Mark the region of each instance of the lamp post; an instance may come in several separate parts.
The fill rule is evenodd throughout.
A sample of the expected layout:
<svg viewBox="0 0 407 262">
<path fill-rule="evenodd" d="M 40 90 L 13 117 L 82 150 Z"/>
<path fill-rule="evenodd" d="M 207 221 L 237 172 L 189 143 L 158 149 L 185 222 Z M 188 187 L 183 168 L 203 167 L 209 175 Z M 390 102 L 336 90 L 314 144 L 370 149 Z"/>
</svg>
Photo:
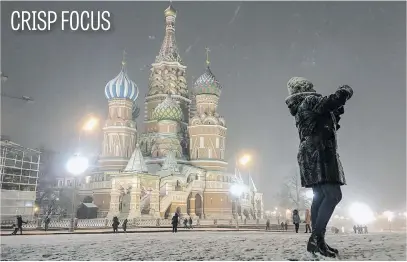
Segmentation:
<svg viewBox="0 0 407 262">
<path fill-rule="evenodd" d="M 75 211 L 76 181 L 75 176 L 81 175 L 88 169 L 89 165 L 89 161 L 86 157 L 82 156 L 78 153 L 75 153 L 68 161 L 66 167 L 68 172 L 74 176 L 72 187 L 72 208 L 71 221 L 70 225 L 69 232 L 74 232 L 75 224 L 74 226 L 75 220 Z M 78 147 L 80 142 L 81 138 L 82 131 L 90 131 L 94 129 L 97 125 L 99 121 L 96 117 L 91 117 L 84 123 L 80 130 L 78 137 Z"/>
</svg>

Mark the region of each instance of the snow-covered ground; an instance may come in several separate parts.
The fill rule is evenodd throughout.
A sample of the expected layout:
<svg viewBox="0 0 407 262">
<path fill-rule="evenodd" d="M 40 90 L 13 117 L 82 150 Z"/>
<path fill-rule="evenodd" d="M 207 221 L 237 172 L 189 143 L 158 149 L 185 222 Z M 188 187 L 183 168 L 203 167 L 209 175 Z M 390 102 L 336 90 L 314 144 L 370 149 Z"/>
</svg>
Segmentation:
<svg viewBox="0 0 407 262">
<path fill-rule="evenodd" d="M 303 234 L 297 234 L 289 232 L 279 233 L 259 231 L 255 232 L 190 232 L 169 233 L 162 233 L 102 234 L 93 234 L 18 236 L 7 236 L 1 238 L 1 260 L 120 260 L 269 260 L 314 260 L 313 256 L 306 252 L 305 248 L 309 235 Z M 340 249 L 340 260 L 406 260 L 406 233 L 377 233 L 376 234 L 360 235 L 349 234 L 327 235 L 327 242 L 332 246 Z"/>
</svg>

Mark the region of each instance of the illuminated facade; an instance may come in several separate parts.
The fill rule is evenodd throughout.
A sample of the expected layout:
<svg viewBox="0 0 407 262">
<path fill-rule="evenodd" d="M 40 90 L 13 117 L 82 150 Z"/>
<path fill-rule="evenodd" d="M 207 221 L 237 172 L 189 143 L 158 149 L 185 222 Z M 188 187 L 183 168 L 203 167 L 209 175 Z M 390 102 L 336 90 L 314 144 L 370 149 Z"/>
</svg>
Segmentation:
<svg viewBox="0 0 407 262">
<path fill-rule="evenodd" d="M 112 217 L 117 216 L 131 218 L 146 216 L 153 217 L 168 217 L 177 211 L 184 215 L 204 218 L 230 218 L 239 214 L 249 219 L 260 218 L 263 214 L 262 194 L 258 192 L 252 179 L 238 199 L 234 198 L 230 192 L 230 186 L 237 183 L 244 184 L 238 171 L 232 174 L 226 172 L 227 164 L 225 157 L 227 130 L 225 119 L 219 115 L 218 108 L 222 88 L 209 67 L 208 49 L 207 53 L 207 68 L 189 90 L 186 78 L 186 67 L 179 54 L 175 38 L 175 30 L 176 10 L 171 6 L 165 10 L 165 36 L 159 53 L 151 67 L 148 92 L 145 98 L 144 131 L 138 130 L 136 122 L 138 111 L 136 104 L 138 96 L 138 87 L 127 75 L 125 61 L 118 76 L 109 82 L 105 88 L 105 95 L 108 100 L 109 112 L 103 130 L 104 135 L 101 155 L 98 168 L 92 172 L 90 182 L 81 185 L 80 196 L 83 198 L 90 195 L 99 209 L 100 216 Z"/>
</svg>

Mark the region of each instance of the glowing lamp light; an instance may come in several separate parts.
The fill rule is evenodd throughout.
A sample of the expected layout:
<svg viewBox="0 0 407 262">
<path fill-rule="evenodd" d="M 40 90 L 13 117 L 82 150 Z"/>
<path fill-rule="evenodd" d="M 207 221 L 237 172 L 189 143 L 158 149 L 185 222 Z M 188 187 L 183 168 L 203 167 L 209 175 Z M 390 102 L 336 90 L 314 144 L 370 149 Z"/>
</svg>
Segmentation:
<svg viewBox="0 0 407 262">
<path fill-rule="evenodd" d="M 98 124 L 99 120 L 96 118 L 93 117 L 91 118 L 84 124 L 83 129 L 83 130 L 90 131 L 94 129 Z"/>
<path fill-rule="evenodd" d="M 372 211 L 369 206 L 363 203 L 354 203 L 350 206 L 349 213 L 351 218 L 358 224 L 367 224 L 373 221 L 374 219 L 374 215 Z"/>
<path fill-rule="evenodd" d="M 313 191 L 311 190 L 307 190 L 305 194 L 308 199 L 312 199 L 314 195 Z"/>
<path fill-rule="evenodd" d="M 241 157 L 239 161 L 241 165 L 245 166 L 246 164 L 250 162 L 251 158 L 250 155 L 243 155 L 245 156 Z"/>
<path fill-rule="evenodd" d="M 75 156 L 74 156 L 68 161 L 66 167 L 69 173 L 74 174 L 72 175 L 77 175 L 81 174 L 85 172 L 89 166 L 89 163 L 87 158 L 82 156 L 76 155 Z"/>
</svg>

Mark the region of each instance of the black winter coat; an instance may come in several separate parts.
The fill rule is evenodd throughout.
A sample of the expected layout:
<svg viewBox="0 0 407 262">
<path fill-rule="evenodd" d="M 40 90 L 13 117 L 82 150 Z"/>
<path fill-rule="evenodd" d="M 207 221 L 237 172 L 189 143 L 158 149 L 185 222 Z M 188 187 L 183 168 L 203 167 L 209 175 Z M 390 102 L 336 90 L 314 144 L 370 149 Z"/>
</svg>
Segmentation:
<svg viewBox="0 0 407 262">
<path fill-rule="evenodd" d="M 343 107 L 348 99 L 353 95 L 353 90 L 347 85 L 341 87 L 333 94 L 325 97 L 316 93 L 302 93 L 289 96 L 285 101 L 288 106 L 291 114 L 295 117 L 295 121 L 299 132 L 300 142 L 299 151 L 297 157 L 300 169 L 301 183 L 303 187 L 312 187 L 319 184 L 329 183 L 345 185 L 346 182 L 342 166 L 337 153 L 337 149 L 336 130 L 340 127 L 338 123 L 340 119 L 340 115 L 344 113 Z"/>
</svg>

